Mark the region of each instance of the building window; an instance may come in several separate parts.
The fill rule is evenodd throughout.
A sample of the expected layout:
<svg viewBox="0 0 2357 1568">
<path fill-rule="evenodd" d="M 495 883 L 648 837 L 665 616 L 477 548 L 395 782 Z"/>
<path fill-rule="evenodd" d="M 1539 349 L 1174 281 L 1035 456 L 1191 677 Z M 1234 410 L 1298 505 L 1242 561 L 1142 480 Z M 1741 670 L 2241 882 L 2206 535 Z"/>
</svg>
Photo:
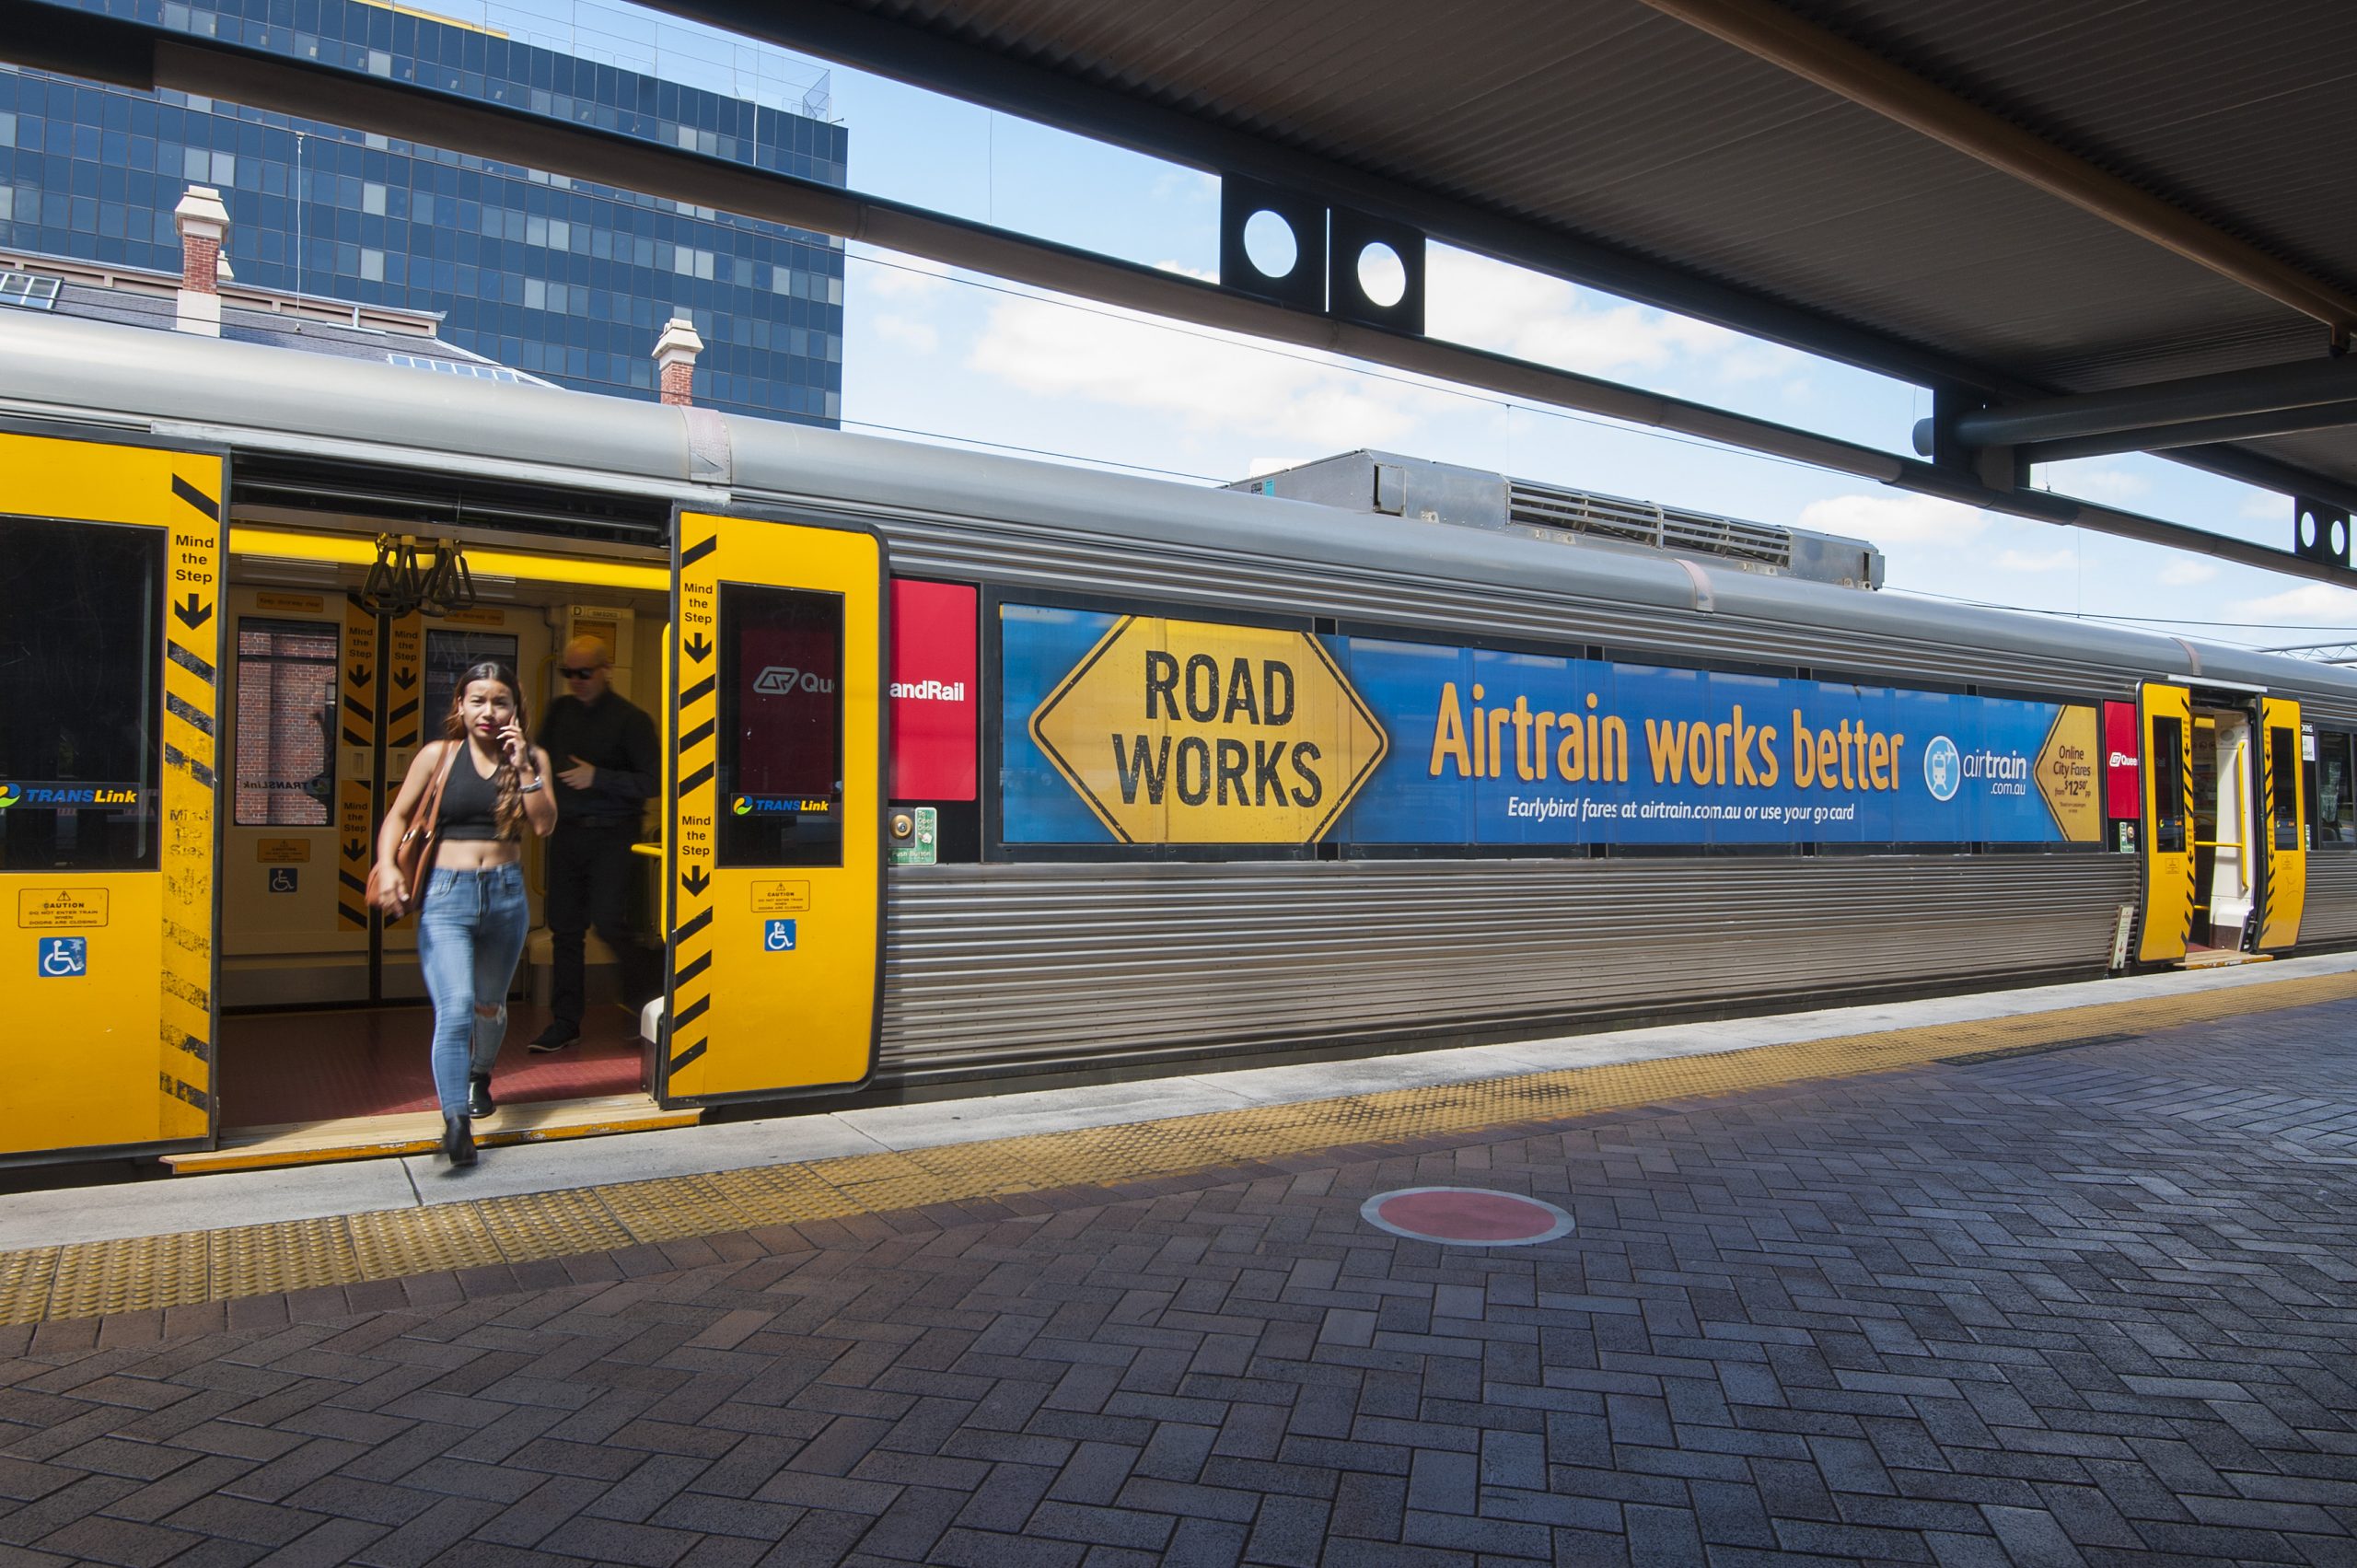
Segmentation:
<svg viewBox="0 0 2357 1568">
<path fill-rule="evenodd" d="M 338 629 L 328 623 L 240 618 L 238 639 L 236 823 L 240 826 L 325 826 L 330 822 L 334 791 L 333 732 L 339 694 Z"/>
</svg>

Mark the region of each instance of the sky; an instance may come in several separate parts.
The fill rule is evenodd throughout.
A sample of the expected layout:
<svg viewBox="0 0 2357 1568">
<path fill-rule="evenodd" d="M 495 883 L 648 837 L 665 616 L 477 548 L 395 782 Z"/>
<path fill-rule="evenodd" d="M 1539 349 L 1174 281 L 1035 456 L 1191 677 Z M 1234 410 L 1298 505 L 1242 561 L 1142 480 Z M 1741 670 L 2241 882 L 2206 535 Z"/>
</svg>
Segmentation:
<svg viewBox="0 0 2357 1568">
<path fill-rule="evenodd" d="M 1441 384 L 1385 368 L 1104 307 L 854 244 L 845 263 L 844 428 L 1105 466 L 1192 483 L 1225 482 L 1338 452 L 1370 447 L 1580 489 L 1864 538 L 1886 552 L 1888 592 L 1926 594 L 2169 630 L 2198 640 L 2266 647 L 2357 637 L 2357 593 L 2095 533 L 1989 513 L 1794 464 Z M 563 45 L 567 31 L 606 56 L 771 101 L 808 99 L 847 125 L 851 188 L 1154 266 L 1215 278 L 1219 187 L 1213 177 L 845 68 L 829 67 L 595 0 L 487 0 L 490 19 L 537 7 L 536 40 Z M 1911 455 L 1910 429 L 1931 408 L 1924 389 L 1442 246 L 1428 256 L 1427 333 Z M 2055 464 L 2035 477 L 2050 490 L 2282 548 L 2290 545 L 2291 500 L 2144 455 Z"/>
</svg>

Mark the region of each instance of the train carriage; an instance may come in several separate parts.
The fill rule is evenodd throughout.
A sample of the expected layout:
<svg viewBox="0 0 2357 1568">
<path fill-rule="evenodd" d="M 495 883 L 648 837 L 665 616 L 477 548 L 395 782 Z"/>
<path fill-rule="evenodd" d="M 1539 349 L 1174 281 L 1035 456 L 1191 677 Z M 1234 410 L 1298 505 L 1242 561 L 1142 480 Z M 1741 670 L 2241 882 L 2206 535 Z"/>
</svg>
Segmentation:
<svg viewBox="0 0 2357 1568">
<path fill-rule="evenodd" d="M 678 1124 L 713 1107 L 859 1088 L 1531 1033 L 1628 1020 L 2261 957 L 2357 938 L 2350 772 L 2357 678 L 2339 669 L 2153 635 L 1904 598 L 1700 552 L 1640 548 L 1535 525 L 1465 528 L 1372 492 L 1362 506 L 1179 486 L 749 420 L 84 321 L 27 318 L 0 330 L 0 882 L 10 914 L 0 972 L 13 1029 L 0 1161 L 154 1155 L 187 1169 L 335 1158 L 429 1144 L 401 1118 L 425 1055 L 412 934 L 357 898 L 384 804 L 467 662 L 506 657 L 544 701 L 556 647 L 586 633 L 613 646 L 620 687 L 658 719 L 668 771 L 644 834 L 647 924 L 668 937 L 665 996 L 560 1063 L 528 1065 L 490 1140 Z"/>
</svg>

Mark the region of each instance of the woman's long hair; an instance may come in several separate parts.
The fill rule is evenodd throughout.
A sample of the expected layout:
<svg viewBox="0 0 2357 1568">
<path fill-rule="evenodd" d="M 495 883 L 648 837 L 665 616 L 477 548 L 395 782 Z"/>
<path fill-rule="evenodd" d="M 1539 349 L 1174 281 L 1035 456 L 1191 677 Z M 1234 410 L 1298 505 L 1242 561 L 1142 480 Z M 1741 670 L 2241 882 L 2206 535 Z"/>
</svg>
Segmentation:
<svg viewBox="0 0 2357 1568">
<path fill-rule="evenodd" d="M 528 738 L 531 731 L 520 686 L 513 672 L 495 661 L 483 661 L 468 668 L 459 677 L 454 688 L 451 705 L 445 721 L 444 736 L 465 747 L 469 742 L 461 706 L 468 689 L 478 680 L 494 680 L 507 687 L 515 706 L 517 725 Z M 506 759 L 503 749 L 493 778 L 496 789 L 495 823 L 501 836 L 521 838 L 526 819 L 517 771 Z"/>
</svg>

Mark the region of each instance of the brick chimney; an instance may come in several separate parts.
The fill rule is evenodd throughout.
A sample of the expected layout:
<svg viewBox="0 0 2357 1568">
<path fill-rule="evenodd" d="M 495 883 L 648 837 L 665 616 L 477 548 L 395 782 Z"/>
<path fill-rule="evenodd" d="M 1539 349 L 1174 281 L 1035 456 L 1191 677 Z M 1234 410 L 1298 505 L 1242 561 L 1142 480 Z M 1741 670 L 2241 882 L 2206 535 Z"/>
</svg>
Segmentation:
<svg viewBox="0 0 2357 1568">
<path fill-rule="evenodd" d="M 182 283 L 178 295 L 176 327 L 180 331 L 218 337 L 220 333 L 220 302 L 217 279 L 225 270 L 222 255 L 230 221 L 217 188 L 192 185 L 176 206 L 174 215 L 183 251 Z"/>
<path fill-rule="evenodd" d="M 661 402 L 666 405 L 689 406 L 692 401 L 691 383 L 694 365 L 705 344 L 687 319 L 675 317 L 668 321 L 656 343 L 654 356 L 657 366 Z"/>
</svg>

